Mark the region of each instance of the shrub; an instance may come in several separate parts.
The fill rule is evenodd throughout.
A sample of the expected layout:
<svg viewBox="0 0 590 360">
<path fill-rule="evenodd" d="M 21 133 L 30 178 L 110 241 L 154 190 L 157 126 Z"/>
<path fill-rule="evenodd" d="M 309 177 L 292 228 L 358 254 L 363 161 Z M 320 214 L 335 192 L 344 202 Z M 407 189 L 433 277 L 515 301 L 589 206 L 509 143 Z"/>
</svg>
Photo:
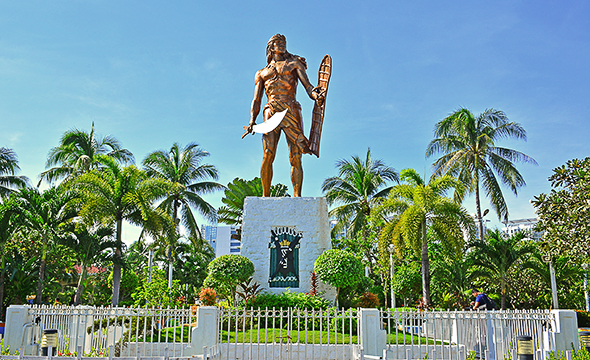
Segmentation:
<svg viewBox="0 0 590 360">
<path fill-rule="evenodd" d="M 377 308 L 379 305 L 379 299 L 377 295 L 370 292 L 366 292 L 360 296 L 357 300 L 357 307 L 366 308 Z"/>
<path fill-rule="evenodd" d="M 314 310 L 327 309 L 330 305 L 330 301 L 327 300 L 320 297 L 304 293 L 295 293 L 287 291 L 280 294 L 266 293 L 259 294 L 256 298 L 256 304 L 254 307 L 248 303 L 248 308 L 292 308 Z M 246 305 L 243 301 L 240 305 Z"/>
<path fill-rule="evenodd" d="M 580 310 L 575 310 L 577 315 L 578 327 L 590 327 L 590 313 L 586 311 Z"/>
<path fill-rule="evenodd" d="M 203 288 L 200 293 L 199 296 L 200 301 L 206 306 L 214 306 L 216 302 L 217 296 L 216 291 L 211 288 Z"/>
</svg>

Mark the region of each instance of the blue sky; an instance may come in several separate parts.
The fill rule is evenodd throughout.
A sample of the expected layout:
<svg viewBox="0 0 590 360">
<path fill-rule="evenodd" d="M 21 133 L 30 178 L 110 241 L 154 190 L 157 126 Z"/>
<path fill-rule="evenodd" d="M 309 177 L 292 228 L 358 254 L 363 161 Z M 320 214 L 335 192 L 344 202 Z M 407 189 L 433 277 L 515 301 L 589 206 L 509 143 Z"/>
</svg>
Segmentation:
<svg viewBox="0 0 590 360">
<path fill-rule="evenodd" d="M 238 177 L 249 179 L 258 176 L 262 153 L 260 135 L 239 139 L 248 121 L 256 71 L 265 65 L 265 44 L 274 33 L 286 34 L 288 51 L 307 58 L 311 82 L 317 82 L 317 69 L 324 53 L 333 57 L 333 74 L 328 95 L 320 159 L 305 155 L 303 196 L 322 196 L 320 185 L 325 178 L 335 175 L 334 162 L 355 154 L 363 156 L 370 146 L 373 155 L 399 171 L 410 166 L 429 176 L 432 159 L 424 159 L 425 148 L 432 138 L 434 124 L 461 106 L 479 113 L 490 107 L 504 111 L 512 121 L 520 122 L 528 132 L 528 141 L 503 141 L 499 144 L 519 150 L 535 158 L 540 166 L 518 165 L 528 184 L 517 197 L 505 191 L 511 219 L 535 216 L 528 199 L 549 189 L 547 178 L 553 169 L 570 159 L 589 156 L 588 127 L 590 88 L 590 3 L 586 1 L 411 1 L 237 2 L 155 1 L 0 1 L 0 145 L 12 148 L 18 153 L 23 174 L 35 180 L 44 167 L 47 154 L 66 130 L 74 128 L 89 130 L 93 120 L 98 134 L 115 136 L 134 154 L 138 163 L 151 151 L 168 148 L 174 143 L 196 142 L 212 154 L 207 160 L 218 167 L 223 185 Z M 274 181 L 290 185 L 287 146 L 283 136 L 276 159 Z M 312 104 L 300 86 L 299 97 L 308 133 Z M 213 205 L 220 206 L 221 192 L 207 197 Z M 465 206 L 473 212 L 473 199 L 466 199 Z M 500 224 L 492 215 L 492 226 Z"/>
</svg>

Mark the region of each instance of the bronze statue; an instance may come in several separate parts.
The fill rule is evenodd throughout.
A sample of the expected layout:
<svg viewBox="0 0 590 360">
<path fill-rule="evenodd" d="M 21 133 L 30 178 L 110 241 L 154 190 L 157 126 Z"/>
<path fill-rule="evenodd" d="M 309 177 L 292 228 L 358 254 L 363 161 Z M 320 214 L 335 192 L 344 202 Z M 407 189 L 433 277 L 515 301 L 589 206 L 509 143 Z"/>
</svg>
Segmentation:
<svg viewBox="0 0 590 360">
<path fill-rule="evenodd" d="M 251 119 L 244 135 L 254 132 L 255 121 L 260 111 L 263 93 L 267 95 L 268 101 L 263 110 L 265 122 L 276 114 L 281 115 L 276 118 L 278 125 L 273 129 L 263 134 L 263 159 L 261 169 L 261 176 L 263 191 L 263 196 L 270 196 L 270 190 L 273 173 L 273 164 L 279 139 L 282 130 L 287 138 L 291 168 L 291 180 L 293 185 L 295 197 L 300 197 L 303 178 L 303 171 L 301 163 L 301 155 L 314 153 L 319 157 L 319 142 L 316 151 L 310 150 L 310 142 L 303 132 L 303 122 L 300 105 L 296 100 L 296 92 L 298 81 L 302 83 L 309 97 L 315 101 L 315 106 L 323 108 L 327 86 L 327 81 L 324 87 L 314 87 L 310 82 L 306 73 L 307 65 L 305 59 L 287 52 L 285 35 L 276 34 L 268 42 L 266 50 L 267 66 L 257 72 L 255 76 L 255 93 L 251 108 Z"/>
</svg>

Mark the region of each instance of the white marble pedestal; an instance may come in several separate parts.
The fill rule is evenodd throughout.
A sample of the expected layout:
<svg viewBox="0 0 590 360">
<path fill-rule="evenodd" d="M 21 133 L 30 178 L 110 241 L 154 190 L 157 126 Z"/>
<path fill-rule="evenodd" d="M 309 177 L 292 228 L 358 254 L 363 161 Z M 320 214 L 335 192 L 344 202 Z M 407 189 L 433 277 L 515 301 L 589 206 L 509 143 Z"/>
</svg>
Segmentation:
<svg viewBox="0 0 590 360">
<path fill-rule="evenodd" d="M 253 280 L 261 284 L 265 292 L 281 293 L 285 291 L 287 287 L 271 287 L 271 253 L 274 244 L 271 240 L 271 233 L 283 233 L 287 232 L 301 237 L 298 242 L 298 259 L 299 287 L 288 287 L 293 292 L 311 292 L 311 274 L 316 259 L 324 251 L 331 248 L 330 233 L 326 198 L 320 197 L 315 198 L 307 197 L 292 198 L 286 197 L 247 197 L 245 201 L 242 231 L 241 255 L 248 257 L 254 263 L 255 271 Z M 317 279 L 318 291 L 323 293 L 323 297 L 330 300 L 334 300 L 336 293 L 334 288 L 323 283 Z"/>
</svg>

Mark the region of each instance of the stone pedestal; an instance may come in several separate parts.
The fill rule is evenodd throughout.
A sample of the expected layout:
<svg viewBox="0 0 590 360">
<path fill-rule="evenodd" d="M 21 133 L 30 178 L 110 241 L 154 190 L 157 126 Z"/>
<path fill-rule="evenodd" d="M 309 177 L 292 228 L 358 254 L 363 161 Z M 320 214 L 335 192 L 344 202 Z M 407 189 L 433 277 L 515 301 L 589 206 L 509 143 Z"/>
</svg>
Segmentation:
<svg viewBox="0 0 590 360">
<path fill-rule="evenodd" d="M 241 254 L 249 258 L 254 264 L 255 270 L 254 281 L 260 283 L 266 292 L 281 293 L 288 289 L 293 292 L 310 292 L 311 286 L 311 274 L 316 259 L 324 251 L 331 248 L 330 234 L 327 203 L 325 198 L 299 197 L 301 198 L 249 197 L 245 199 L 242 233 Z M 317 279 L 318 291 L 323 292 L 326 299 L 334 300 L 336 293 L 334 288 L 323 283 Z"/>
</svg>

